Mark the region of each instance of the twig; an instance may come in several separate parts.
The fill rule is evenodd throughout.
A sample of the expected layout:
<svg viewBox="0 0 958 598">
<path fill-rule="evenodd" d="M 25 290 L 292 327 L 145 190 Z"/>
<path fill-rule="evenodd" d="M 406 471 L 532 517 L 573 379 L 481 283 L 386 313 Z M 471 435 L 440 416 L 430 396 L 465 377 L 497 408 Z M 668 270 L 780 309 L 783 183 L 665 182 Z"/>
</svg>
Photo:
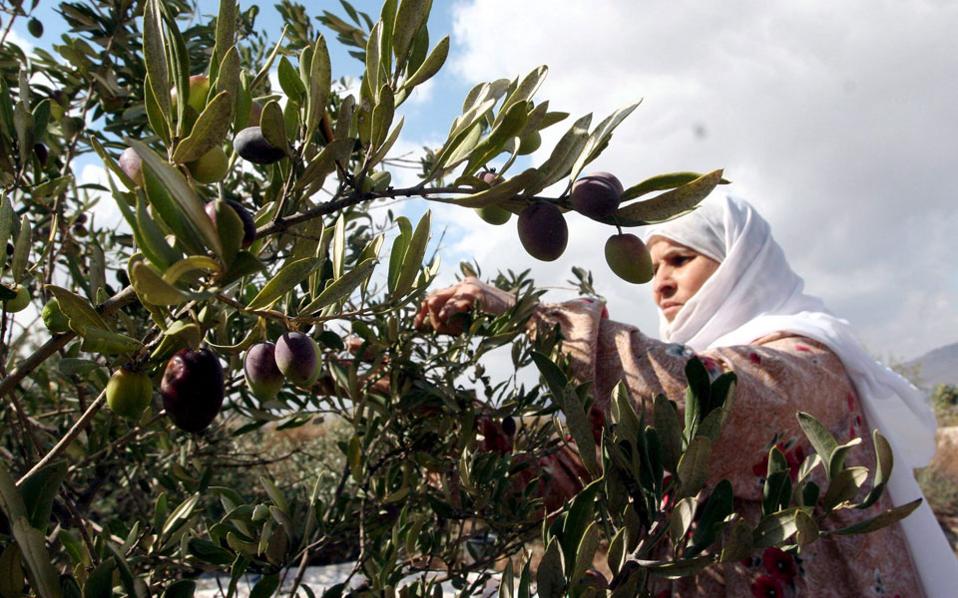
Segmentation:
<svg viewBox="0 0 958 598">
<path fill-rule="evenodd" d="M 102 449 L 86 457 L 81 461 L 70 468 L 70 472 L 92 461 L 109 452 L 114 451 L 126 444 L 166 415 L 165 409 L 161 409 L 157 414 L 141 426 L 137 426 L 125 434 Z"/>
<path fill-rule="evenodd" d="M 27 376 L 53 354 L 77 336 L 75 332 L 72 331 L 56 335 L 34 352 L 28 356 L 6 377 L 0 380 L 0 397 L 9 393 L 21 380 Z M 132 287 L 128 286 L 100 305 L 97 310 L 101 315 L 110 316 L 124 306 L 132 302 L 137 297 Z"/>
<path fill-rule="evenodd" d="M 26 479 L 41 469 L 62 453 L 73 440 L 88 424 L 106 401 L 106 390 L 104 389 L 97 398 L 87 409 L 68 431 L 46 455 L 42 458 L 25 474 L 17 481 L 17 486 L 22 485 Z"/>
</svg>

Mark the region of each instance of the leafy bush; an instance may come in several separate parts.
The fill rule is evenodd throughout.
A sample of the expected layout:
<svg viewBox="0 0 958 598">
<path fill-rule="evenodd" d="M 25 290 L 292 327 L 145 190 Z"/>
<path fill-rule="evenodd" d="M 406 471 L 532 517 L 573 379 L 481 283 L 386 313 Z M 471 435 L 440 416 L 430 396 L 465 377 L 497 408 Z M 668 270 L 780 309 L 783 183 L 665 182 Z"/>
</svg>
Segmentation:
<svg viewBox="0 0 958 598">
<path fill-rule="evenodd" d="M 191 596 L 201 572 L 225 574 L 231 595 L 244 572 L 260 574 L 254 595 L 271 595 L 284 580 L 295 594 L 306 566 L 354 558 L 351 580 L 363 577 L 368 591 L 426 595 L 445 579 L 469 593 L 483 583 L 497 559 L 515 554 L 545 526 L 546 561 L 539 571 L 540 594 L 641 593 L 651 575 L 683 576 L 762 546 L 800 546 L 825 534 L 869 531 L 905 515 L 914 504 L 848 530 L 827 530 L 822 524 L 832 509 L 872 504 L 892 466 L 880 435 L 874 487 L 862 504 L 853 502 L 866 472 L 842 466 L 845 450 L 811 419 L 802 420 L 817 453 L 802 470 L 825 464 L 832 483 L 820 490 L 804 478 L 793 488 L 775 448 L 770 454 L 765 516 L 755 529 L 734 515 L 728 484 L 718 484 L 699 506 L 707 455 L 730 405 L 732 375 L 710 384 L 693 361 L 682 426 L 678 405 L 657 398 L 650 428 L 620 388 L 599 455 L 585 420 L 589 388 L 568 383 L 557 333 L 528 340 L 524 329 L 540 294 L 526 274 L 499 275 L 495 283 L 517 296 L 516 306 L 499 317 L 477 316 L 461 336 L 438 338 L 413 328 L 413 317 L 439 265 L 428 253 L 430 218 L 373 217 L 372 203 L 413 198 L 526 215 L 523 241 L 549 259 L 564 248 L 544 242 L 529 209 L 549 212 L 550 224 L 562 229 L 573 181 L 606 148 L 615 128 L 636 106 L 622 108 L 590 130 L 591 114 L 575 121 L 541 165 L 510 175 L 517 157 L 538 143 L 539 131 L 569 116 L 532 99 L 548 69 L 474 86 L 442 147 L 426 152 L 417 186 L 394 188 L 386 164 L 404 124 L 396 112 L 415 87 L 435 76 L 448 55 L 449 39 L 429 42 L 429 1 L 386 0 L 378 22 L 344 2 L 344 17 L 327 12 L 318 19 L 365 67 L 359 94 L 351 96 L 331 72 L 327 44 L 299 4 L 280 2 L 286 28 L 273 48 L 255 28 L 258 9 L 223 0 L 213 22 L 196 22 L 187 2 L 82 0 L 60 3 L 59 10 L 73 34 L 30 57 L 6 43 L 0 65 L 0 239 L 10 258 L 3 264 L 0 397 L 9 404 L 0 414 L 0 593 L 45 596 Z M 694 206 L 724 179 L 719 172 L 658 175 L 629 187 L 607 184 L 625 205 L 593 216 L 612 226 L 637 226 L 674 216 Z M 572 438 L 593 481 L 559 512 L 543 513 L 548 474 L 538 466 L 569 447 Z M 245 371 L 268 382 L 246 384 L 243 364 L 250 347 L 295 332 L 308 334 L 274 388 L 267 372 Z M 538 366 L 546 382 L 528 389 L 514 378 L 492 381 L 480 363 L 484 354 L 508 345 L 515 369 Z M 73 172 L 80 156 L 96 157 L 110 174 L 106 185 L 78 183 Z M 587 576 L 596 541 L 609 538 L 613 580 Z M 115 203 L 127 226 L 104 226 L 89 215 L 96 201 Z M 14 18 L 28 18 L 36 3 L 3 7 Z M 46 329 L 24 323 L 31 310 L 40 312 Z M 541 195 L 556 183 L 567 183 L 558 198 Z M 281 90 L 271 89 L 268 74 L 276 68 Z M 519 592 L 529 591 L 525 567 Z"/>
</svg>

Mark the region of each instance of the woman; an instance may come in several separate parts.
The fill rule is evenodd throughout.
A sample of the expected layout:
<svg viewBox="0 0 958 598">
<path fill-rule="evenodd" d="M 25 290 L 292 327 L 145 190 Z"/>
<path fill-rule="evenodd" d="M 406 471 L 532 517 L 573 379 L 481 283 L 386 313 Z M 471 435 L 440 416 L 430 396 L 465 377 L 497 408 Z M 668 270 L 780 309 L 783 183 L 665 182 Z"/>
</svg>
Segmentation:
<svg viewBox="0 0 958 598">
<path fill-rule="evenodd" d="M 610 390 L 623 379 L 634 397 L 647 397 L 661 392 L 681 403 L 685 384 L 684 365 L 694 351 L 714 375 L 731 368 L 738 376 L 734 407 L 713 453 L 712 480 L 730 479 L 742 512 L 759 515 L 765 457 L 771 444 L 778 444 L 796 468 L 809 448 L 794 415 L 800 410 L 810 412 L 841 441 L 860 435 L 864 441 L 848 462 L 874 467 L 869 431 L 877 427 L 890 440 L 895 453 L 895 467 L 888 491 L 875 510 L 910 501 L 921 494 L 911 471 L 928 463 L 934 451 L 935 419 L 925 399 L 906 381 L 870 358 L 852 333 L 847 322 L 829 314 L 820 300 L 802 293 L 803 280 L 792 271 L 765 221 L 747 202 L 731 197 L 707 199 L 694 213 L 652 229 L 647 237 L 655 271 L 651 292 L 660 310 L 660 342 L 633 327 L 606 319 L 602 304 L 580 300 L 539 307 L 532 326 L 560 325 L 577 376 L 594 382 L 597 406 L 607 408 Z M 958 564 L 926 503 L 901 523 L 868 535 L 825 538 L 806 548 L 799 559 L 771 548 L 749 561 L 714 566 L 696 578 L 674 586 L 682 595 L 924 596 L 958 596 Z M 477 305 L 495 314 L 511 305 L 509 295 L 472 279 L 428 297 L 417 319 L 440 332 L 459 333 L 457 315 Z M 863 517 L 845 510 L 832 525 L 839 528 Z"/>
</svg>

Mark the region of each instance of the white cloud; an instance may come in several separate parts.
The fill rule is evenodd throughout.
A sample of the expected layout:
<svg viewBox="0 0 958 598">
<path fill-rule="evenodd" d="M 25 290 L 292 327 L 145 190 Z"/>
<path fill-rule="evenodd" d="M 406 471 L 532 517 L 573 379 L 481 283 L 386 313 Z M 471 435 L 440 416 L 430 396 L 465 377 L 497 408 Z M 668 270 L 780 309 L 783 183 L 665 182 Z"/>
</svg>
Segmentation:
<svg viewBox="0 0 958 598">
<path fill-rule="evenodd" d="M 766 3 L 741 0 L 712 5 L 689 2 L 606 0 L 558 5 L 548 1 L 468 0 L 454 8 L 452 71 L 469 82 L 521 75 L 540 64 L 549 64 L 551 72 L 538 97 L 575 116 L 594 111 L 596 121 L 622 105 L 644 97 L 643 103 L 618 130 L 609 148 L 592 168 L 618 173 L 627 186 L 662 171 L 725 169 L 737 192 L 753 202 L 772 224 L 775 234 L 812 292 L 822 295 L 834 311 L 854 321 L 865 343 L 877 353 L 911 357 L 957 338 L 958 262 L 954 258 L 958 183 L 950 175 L 958 129 L 958 44 L 950 27 L 958 18 L 958 4 L 922 2 Z M 477 257 L 485 269 L 531 267 L 542 285 L 566 280 L 574 263 L 595 270 L 597 286 L 609 297 L 611 312 L 656 335 L 657 320 L 646 288 L 617 281 L 604 264 L 601 248 L 609 229 L 573 216 L 569 249 L 557 263 L 541 264 L 523 255 L 514 234 L 514 222 L 496 229 L 461 210 L 447 217 L 464 231 L 456 252 Z M 533 158 L 540 163 L 569 123 L 545 131 L 543 147 Z"/>
<path fill-rule="evenodd" d="M 268 74 L 268 78 L 272 95 L 276 95 L 281 108 L 285 109 L 288 99 L 279 81 L 278 68 L 272 68 Z"/>
<path fill-rule="evenodd" d="M 21 49 L 27 56 L 31 55 L 35 46 L 26 36 L 20 33 L 15 29 L 11 29 L 8 34 L 6 39 L 6 43 L 12 43 L 20 47 Z"/>
<path fill-rule="evenodd" d="M 99 191 L 89 191 L 91 199 L 96 198 L 96 202 L 91 211 L 94 225 L 97 230 L 109 230 L 121 233 L 132 234 L 131 229 L 117 206 L 116 201 L 109 192 Z M 112 174 L 108 174 L 105 168 L 96 164 L 84 164 L 80 169 L 78 184 L 99 184 L 109 189 L 108 177 L 113 177 L 114 184 L 120 189 L 122 184 Z"/>
<path fill-rule="evenodd" d="M 415 106 L 421 106 L 429 103 L 433 98 L 435 86 L 435 79 L 430 79 L 415 87 L 406 102 L 410 105 Z"/>
</svg>

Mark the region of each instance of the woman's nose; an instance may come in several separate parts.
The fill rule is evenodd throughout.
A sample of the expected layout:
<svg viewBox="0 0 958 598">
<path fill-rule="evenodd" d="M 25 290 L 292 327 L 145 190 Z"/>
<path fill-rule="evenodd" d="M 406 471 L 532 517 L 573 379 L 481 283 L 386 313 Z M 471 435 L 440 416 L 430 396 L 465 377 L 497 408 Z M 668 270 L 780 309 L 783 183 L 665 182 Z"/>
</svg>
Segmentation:
<svg viewBox="0 0 958 598">
<path fill-rule="evenodd" d="M 665 268 L 659 268 L 654 275 L 652 290 L 654 295 L 667 297 L 673 294 L 676 288 L 675 283 L 671 276 Z"/>
</svg>

